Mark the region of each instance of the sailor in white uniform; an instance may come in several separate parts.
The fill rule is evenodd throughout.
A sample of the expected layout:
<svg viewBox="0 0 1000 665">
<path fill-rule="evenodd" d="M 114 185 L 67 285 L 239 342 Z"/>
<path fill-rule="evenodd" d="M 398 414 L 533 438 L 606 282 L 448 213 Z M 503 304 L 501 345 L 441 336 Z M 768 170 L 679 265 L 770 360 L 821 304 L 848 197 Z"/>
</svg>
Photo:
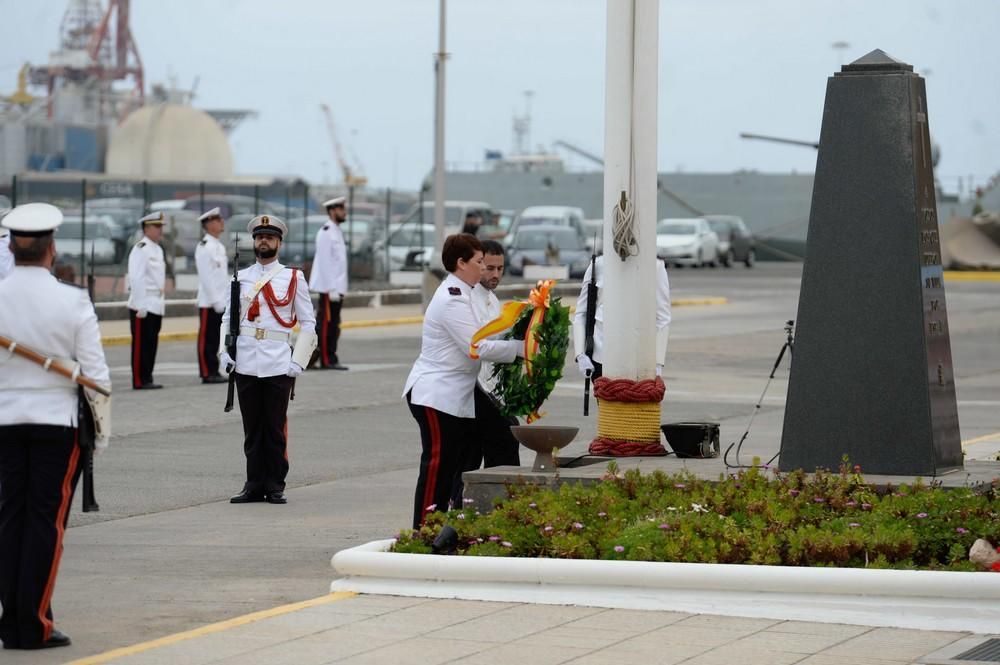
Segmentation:
<svg viewBox="0 0 1000 665">
<path fill-rule="evenodd" d="M 0 639 L 5 649 L 34 649 L 69 645 L 70 639 L 54 627 L 50 602 L 56 579 L 72 497 L 81 468 L 77 433 L 79 401 L 77 384 L 11 352 L 0 349 L 0 560 Z M 95 311 L 85 288 L 59 282 L 50 272 L 56 255 L 53 231 L 64 219 L 58 208 L 45 203 L 31 203 L 15 207 L 2 221 L 10 232 L 15 265 L 10 275 L 0 283 L 0 335 L 71 367 L 76 364 L 83 375 L 110 389 L 110 374 L 104 355 Z"/>
<path fill-rule="evenodd" d="M 471 340 L 481 326 L 472 305 L 471 291 L 481 278 L 483 270 L 483 252 L 481 243 L 471 234 L 455 234 L 445 240 L 441 254 L 443 265 L 449 274 L 435 292 L 424 315 L 420 353 L 405 383 L 403 394 L 421 433 L 422 451 L 414 504 L 413 526 L 418 529 L 429 511 L 447 511 L 457 473 L 461 467 L 464 446 L 469 438 L 476 435 L 476 413 L 474 391 L 481 361 L 470 356 Z M 480 359 L 495 362 L 511 362 L 523 353 L 523 340 L 485 340 L 478 343 L 477 351 Z"/>
<path fill-rule="evenodd" d="M 603 374 L 603 343 L 604 255 L 596 257 L 596 285 L 598 289 L 597 303 L 595 319 L 593 356 L 589 358 L 585 352 L 585 325 L 587 313 L 587 287 L 591 280 L 592 272 L 591 266 L 586 270 L 573 321 L 574 344 L 578 369 L 583 376 L 595 379 Z M 662 261 L 657 261 L 656 324 L 657 328 L 656 345 L 656 375 L 661 376 L 668 342 L 671 311 L 670 291 L 668 274 Z"/>
<path fill-rule="evenodd" d="M 229 500 L 233 503 L 266 502 L 277 504 L 287 503 L 284 492 L 289 465 L 287 450 L 287 410 L 295 379 L 307 365 L 316 344 L 314 312 L 307 283 L 301 270 L 284 266 L 277 261 L 278 252 L 288 229 L 284 221 L 272 215 L 260 215 L 249 221 L 248 230 L 253 238 L 257 262 L 237 273 L 241 291 L 241 312 L 231 312 L 228 307 L 222 318 L 222 335 L 228 333 L 230 316 L 241 316 L 235 362 L 223 348 L 219 351 L 220 366 L 236 373 L 236 383 L 245 436 L 244 444 L 247 477 L 243 490 Z M 294 350 L 289 344 L 290 335 L 297 322 L 301 326 Z"/>
<path fill-rule="evenodd" d="M 158 344 L 158 339 L 165 307 L 164 291 L 165 285 L 165 262 L 164 253 L 159 243 L 162 238 L 165 218 L 161 211 L 141 218 L 139 222 L 144 234 L 142 239 L 135 244 L 129 254 L 127 279 L 129 290 L 128 304 L 132 338 L 131 353 L 132 389 L 158 389 L 163 387 L 153 381 L 153 372 Z"/>
<path fill-rule="evenodd" d="M 195 260 L 198 277 L 197 303 L 199 310 L 199 330 L 197 348 L 199 375 L 203 383 L 224 383 L 228 380 L 219 374 L 217 351 L 219 347 L 222 315 L 228 303 L 230 293 L 227 255 L 225 247 L 219 239 L 225 228 L 220 208 L 216 207 L 202 214 L 199 219 L 205 232 L 204 237 L 195 249 Z"/>
<path fill-rule="evenodd" d="M 341 227 L 347 216 L 344 197 L 338 197 L 324 202 L 330 220 L 317 233 L 315 241 L 315 254 L 312 265 L 309 283 L 311 290 L 320 295 L 317 328 L 320 366 L 325 369 L 348 370 L 339 361 L 337 350 L 340 332 L 342 302 L 348 288 L 348 258 L 347 247 Z"/>
<path fill-rule="evenodd" d="M 503 416 L 491 394 L 497 382 L 491 377 L 494 369 L 493 363 L 483 361 L 475 392 L 477 428 L 482 449 L 478 457 L 468 461 L 462 470 L 475 470 L 481 464 L 486 468 L 505 465 L 520 466 L 519 443 L 510 432 L 509 426 L 519 424 L 516 418 Z M 481 325 L 485 325 L 500 316 L 501 304 L 495 293 L 504 274 L 505 264 L 504 250 L 501 244 L 493 240 L 480 240 L 484 250 L 484 273 L 480 283 L 473 288 L 471 295 L 474 310 Z"/>
<path fill-rule="evenodd" d="M 7 229 L 0 227 L 0 280 L 2 280 L 12 272 L 14 267 L 14 259 L 10 249 L 10 235 Z M 0 224 L 8 209 L 0 209 Z"/>
</svg>

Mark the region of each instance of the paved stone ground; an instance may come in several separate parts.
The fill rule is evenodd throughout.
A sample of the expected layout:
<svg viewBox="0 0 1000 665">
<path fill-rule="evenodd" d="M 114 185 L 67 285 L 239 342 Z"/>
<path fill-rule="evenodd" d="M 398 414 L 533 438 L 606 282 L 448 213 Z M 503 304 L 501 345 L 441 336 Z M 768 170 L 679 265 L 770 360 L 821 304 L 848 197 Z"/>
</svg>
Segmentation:
<svg viewBox="0 0 1000 665">
<path fill-rule="evenodd" d="M 400 398 L 403 381 L 419 350 L 419 324 L 345 330 L 342 355 L 351 372 L 308 372 L 300 379 L 290 413 L 289 505 L 228 505 L 227 498 L 242 486 L 243 462 L 239 416 L 222 412 L 225 386 L 198 383 L 193 342 L 162 343 L 155 375 L 167 388 L 153 392 L 128 390 L 128 346 L 106 349 L 116 384 L 112 448 L 97 460 L 98 513 L 83 514 L 74 506 L 53 605 L 58 626 L 74 638 L 73 646 L 53 652 L 3 652 L 2 663 L 59 663 L 141 643 L 326 594 L 332 575 L 329 558 L 340 549 L 391 536 L 409 522 L 419 449 L 416 427 Z M 959 635 L 842 627 L 844 637 L 810 655 L 818 642 L 786 635 L 828 635 L 839 628 L 668 614 L 363 596 L 282 614 L 163 648 L 189 650 L 169 657 L 174 664 L 231 658 L 231 662 L 330 662 L 343 658 L 436 662 L 459 660 L 557 662 L 560 651 L 584 662 L 716 662 L 819 663 L 912 662 Z M 674 296 L 716 295 L 730 299 L 725 306 L 675 308 L 666 376 L 668 387 L 663 419 L 721 421 L 723 445 L 741 436 L 783 340 L 782 323 L 795 316 L 800 267 L 783 263 L 746 270 L 678 270 L 671 273 Z M 989 456 L 1000 446 L 1000 283 L 961 282 L 947 285 L 962 432 L 969 456 Z M 783 366 L 769 391 L 744 451 L 763 457 L 777 452 L 787 371 Z M 580 380 L 569 363 L 566 377 L 545 406 L 549 423 L 580 425 L 579 446 L 593 434 L 595 421 L 581 416 Z M 610 636 L 583 620 L 618 626 Z M 809 641 L 809 648 L 784 646 L 784 639 Z M 382 318 L 385 312 L 351 312 L 351 316 Z M 154 659 L 158 649 L 135 655 Z"/>
</svg>

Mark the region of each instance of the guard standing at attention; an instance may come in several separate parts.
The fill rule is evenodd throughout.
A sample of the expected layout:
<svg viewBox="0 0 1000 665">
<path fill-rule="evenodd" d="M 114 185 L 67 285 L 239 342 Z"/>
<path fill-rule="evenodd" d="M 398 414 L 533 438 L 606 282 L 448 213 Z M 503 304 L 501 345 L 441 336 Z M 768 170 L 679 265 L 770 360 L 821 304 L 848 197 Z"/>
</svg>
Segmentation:
<svg viewBox="0 0 1000 665">
<path fill-rule="evenodd" d="M 0 636 L 4 649 L 37 649 L 70 645 L 70 638 L 55 628 L 50 602 L 57 576 L 69 511 L 81 467 L 77 433 L 79 402 L 78 386 L 68 379 L 12 352 L 0 352 L 0 567 Z M 110 389 L 110 375 L 103 351 L 95 310 L 85 289 L 57 281 L 50 272 L 56 255 L 53 231 L 64 219 L 58 208 L 39 202 L 15 207 L 2 221 L 10 231 L 15 268 L 0 284 L 0 336 L 50 356 L 68 368 L 75 364 L 79 373 Z"/>
<path fill-rule="evenodd" d="M 328 200 L 323 204 L 330 219 L 317 233 L 315 241 L 315 254 L 311 270 L 309 285 L 311 290 L 320 295 L 317 328 L 320 367 L 324 369 L 347 370 L 339 361 L 337 351 L 340 332 L 342 302 L 348 288 L 348 266 L 347 247 L 341 227 L 347 216 L 344 196 Z"/>
<path fill-rule="evenodd" d="M 132 337 L 131 351 L 132 389 L 159 389 L 163 386 L 153 381 L 153 371 L 164 310 L 165 266 L 164 252 L 159 244 L 163 234 L 164 215 L 161 211 L 146 216 L 139 220 L 144 236 L 133 247 L 129 254 L 127 279 L 130 292 L 128 303 Z"/>
<path fill-rule="evenodd" d="M 282 266 L 276 258 L 288 227 L 283 220 L 272 215 L 260 215 L 249 221 L 248 230 L 253 238 L 257 262 L 238 272 L 241 308 L 239 312 L 231 312 L 228 306 L 222 318 L 223 335 L 228 331 L 230 316 L 241 316 L 234 363 L 223 346 L 219 353 L 220 366 L 236 373 L 236 386 L 245 435 L 244 446 L 247 479 L 241 492 L 230 499 L 231 503 L 269 502 L 275 504 L 287 503 L 284 492 L 289 465 L 287 450 L 287 410 L 295 379 L 307 365 L 316 344 L 314 311 L 307 283 L 301 269 Z M 291 332 L 297 322 L 301 326 L 294 350 L 289 343 Z"/>
<path fill-rule="evenodd" d="M 581 375 L 595 379 L 603 375 L 603 345 L 604 256 L 597 256 L 593 264 L 596 268 L 596 275 L 592 275 L 592 268 L 588 267 L 584 277 L 573 320 L 573 326 L 575 357 Z M 657 329 L 656 342 L 656 376 L 661 376 L 667 348 L 671 318 L 671 306 L 669 280 L 663 261 L 657 261 L 656 322 Z M 587 287 L 593 278 L 598 289 L 597 306 L 595 312 L 595 323 L 593 335 L 593 357 L 587 356 L 585 334 L 587 311 Z"/>
<path fill-rule="evenodd" d="M 224 230 L 224 222 L 220 208 L 216 207 L 202 214 L 199 219 L 205 232 L 204 237 L 195 249 L 195 260 L 199 283 L 197 297 L 199 312 L 199 330 L 197 348 L 199 374 L 203 383 L 224 383 L 228 380 L 220 375 L 217 352 L 220 344 L 220 330 L 222 315 L 226 308 L 229 296 L 229 279 L 226 249 L 219 239 Z"/>
<path fill-rule="evenodd" d="M 454 483 L 462 463 L 464 443 L 476 433 L 476 413 L 474 392 L 481 361 L 470 356 L 472 338 L 481 327 L 473 309 L 471 294 L 473 287 L 480 282 L 484 268 L 482 246 L 475 236 L 463 233 L 450 236 L 445 240 L 441 255 L 443 265 L 449 273 L 433 295 L 424 316 L 420 353 L 405 383 L 403 395 L 420 430 L 422 451 L 414 502 L 413 527 L 418 529 L 428 512 L 446 510 L 454 492 Z M 523 353 L 523 340 L 482 340 L 476 348 L 480 359 L 495 362 L 511 362 Z"/>
</svg>

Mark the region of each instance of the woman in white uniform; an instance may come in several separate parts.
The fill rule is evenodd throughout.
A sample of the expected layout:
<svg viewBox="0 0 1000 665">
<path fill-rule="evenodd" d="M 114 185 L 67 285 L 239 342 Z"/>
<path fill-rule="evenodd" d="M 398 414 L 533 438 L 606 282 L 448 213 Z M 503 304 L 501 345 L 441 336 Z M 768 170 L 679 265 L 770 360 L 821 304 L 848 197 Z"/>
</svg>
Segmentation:
<svg viewBox="0 0 1000 665">
<path fill-rule="evenodd" d="M 428 512 L 448 510 L 448 503 L 462 458 L 462 447 L 475 433 L 475 412 L 474 391 L 481 361 L 510 362 L 523 353 L 523 342 L 516 340 L 482 340 L 477 345 L 478 360 L 470 357 L 470 343 L 480 324 L 472 306 L 471 291 L 481 278 L 483 270 L 483 251 L 480 242 L 472 234 L 458 234 L 447 237 L 442 249 L 442 262 L 449 274 L 436 291 L 425 313 L 422 332 L 421 351 L 406 381 L 403 395 L 420 429 L 422 444 L 421 462 L 414 503 L 413 526 L 418 529 Z"/>
</svg>

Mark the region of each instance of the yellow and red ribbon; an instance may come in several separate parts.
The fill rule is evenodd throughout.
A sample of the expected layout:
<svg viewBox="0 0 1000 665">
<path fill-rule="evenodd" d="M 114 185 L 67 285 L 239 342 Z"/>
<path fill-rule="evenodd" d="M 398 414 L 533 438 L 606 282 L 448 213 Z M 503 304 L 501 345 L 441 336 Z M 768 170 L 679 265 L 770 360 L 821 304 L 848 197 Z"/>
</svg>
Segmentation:
<svg viewBox="0 0 1000 665">
<path fill-rule="evenodd" d="M 478 343 L 482 340 L 505 331 L 512 327 L 516 322 L 528 303 L 517 301 L 511 301 L 503 305 L 500 315 L 495 319 L 486 324 L 475 333 L 471 341 L 469 352 L 469 356 L 473 359 L 479 359 L 478 350 Z"/>
</svg>

